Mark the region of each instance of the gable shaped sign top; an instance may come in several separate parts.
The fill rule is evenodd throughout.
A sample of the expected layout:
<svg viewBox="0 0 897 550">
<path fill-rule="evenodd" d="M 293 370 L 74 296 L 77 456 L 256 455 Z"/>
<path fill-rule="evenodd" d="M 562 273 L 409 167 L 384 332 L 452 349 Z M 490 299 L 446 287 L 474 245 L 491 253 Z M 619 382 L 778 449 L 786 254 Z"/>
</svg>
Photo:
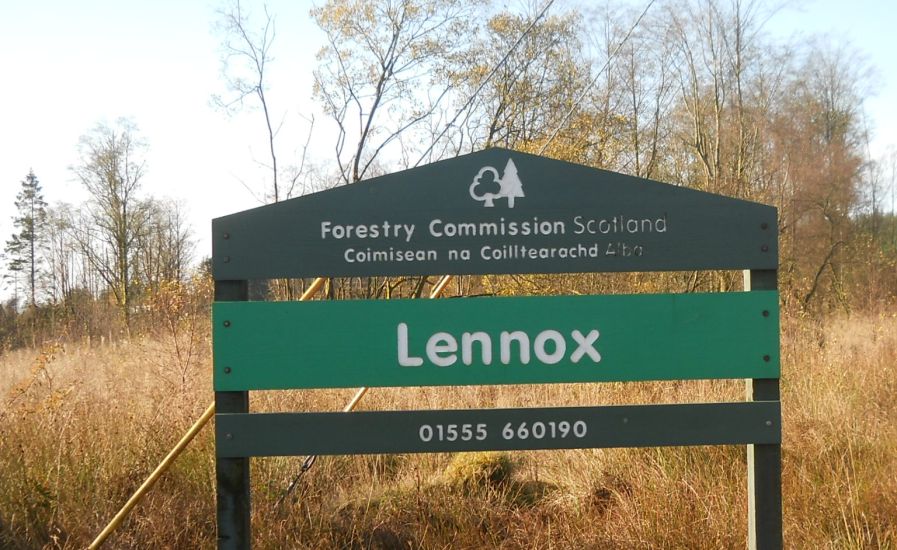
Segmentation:
<svg viewBox="0 0 897 550">
<path fill-rule="evenodd" d="M 776 209 L 772 207 L 512 151 L 495 148 L 215 219 L 213 223 L 213 267 L 216 280 L 233 280 L 284 277 L 457 274 L 652 271 L 704 269 L 777 269 Z"/>
</svg>

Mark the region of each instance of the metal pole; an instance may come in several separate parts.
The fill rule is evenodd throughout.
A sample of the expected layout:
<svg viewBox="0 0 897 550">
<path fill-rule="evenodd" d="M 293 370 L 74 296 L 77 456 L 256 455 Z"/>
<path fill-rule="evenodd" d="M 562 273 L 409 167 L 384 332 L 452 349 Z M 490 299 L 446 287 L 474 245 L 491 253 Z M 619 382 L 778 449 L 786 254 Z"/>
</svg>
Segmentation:
<svg viewBox="0 0 897 550">
<path fill-rule="evenodd" d="M 313 466 L 317 459 L 317 455 L 310 455 L 305 457 L 299 472 L 294 477 L 288 486 L 275 503 L 275 508 L 278 509 L 288 496 L 291 495 L 301 477 Z M 360 387 L 350 401 L 343 407 L 342 412 L 352 412 L 368 391 L 369 387 Z M 453 276 L 444 274 L 430 292 L 429 299 L 434 299 L 440 296 L 450 281 Z"/>
<path fill-rule="evenodd" d="M 343 412 L 352 412 L 360 401 L 368 391 L 369 387 L 360 387 L 353 397 L 343 408 Z M 440 296 L 451 279 L 452 275 L 444 275 L 441 278 L 433 288 L 429 295 L 429 299 L 434 299 Z"/>
<path fill-rule="evenodd" d="M 155 483 L 199 432 L 214 416 L 216 409 L 214 400 L 207 408 L 200 418 L 196 421 L 181 439 L 124 505 L 109 523 L 90 545 L 88 550 L 95 550 L 101 547 L 110 534 L 118 527 L 145 494 Z M 306 301 L 312 298 L 324 285 L 326 278 L 318 276 L 301 296 L 298 301 Z"/>
<path fill-rule="evenodd" d="M 89 550 L 94 550 L 100 547 L 109 535 L 116 529 L 137 503 L 167 469 L 199 432 L 202 428 L 215 415 L 215 405 L 212 403 L 156 468 L 124 505 L 106 527 L 89 546 Z"/>
</svg>

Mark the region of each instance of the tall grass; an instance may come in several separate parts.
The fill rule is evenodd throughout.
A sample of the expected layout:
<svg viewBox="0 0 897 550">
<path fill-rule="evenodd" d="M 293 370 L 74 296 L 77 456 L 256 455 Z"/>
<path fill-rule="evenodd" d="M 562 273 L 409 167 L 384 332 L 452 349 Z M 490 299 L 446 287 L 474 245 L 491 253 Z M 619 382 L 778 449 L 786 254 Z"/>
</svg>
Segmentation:
<svg viewBox="0 0 897 550">
<path fill-rule="evenodd" d="M 743 447 L 695 447 L 687 448 L 554 451 L 493 454 L 450 454 L 323 457 L 302 479 L 294 495 L 279 508 L 273 506 L 302 461 L 300 457 L 253 459 L 253 539 L 257 548 L 721 548 L 744 546 L 746 531 L 746 461 Z M 163 338 L 101 347 L 55 347 L 7 353 L 0 360 L 0 548 L 80 548 L 87 545 L 211 400 L 210 359 L 206 350 L 186 364 L 169 339 Z M 793 548 L 889 548 L 897 545 L 897 317 L 889 314 L 818 321 L 799 318 L 783 318 L 783 485 L 786 546 Z M 689 382 L 373 390 L 361 404 L 366 409 L 453 408 L 742 400 L 743 382 Z M 213 431 L 206 429 L 110 539 L 106 547 L 202 548 L 215 545 Z M 338 410 L 353 393 L 347 389 L 297 392 L 254 392 L 252 410 Z"/>
</svg>

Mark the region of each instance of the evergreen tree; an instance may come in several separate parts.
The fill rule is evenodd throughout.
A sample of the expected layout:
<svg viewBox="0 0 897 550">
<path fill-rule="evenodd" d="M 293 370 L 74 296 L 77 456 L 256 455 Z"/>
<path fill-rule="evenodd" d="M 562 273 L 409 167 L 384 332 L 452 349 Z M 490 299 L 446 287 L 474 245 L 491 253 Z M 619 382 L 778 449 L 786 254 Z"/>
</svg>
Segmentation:
<svg viewBox="0 0 897 550">
<path fill-rule="evenodd" d="M 17 195 L 15 203 L 18 215 L 13 218 L 14 232 L 11 238 L 6 242 L 5 250 L 10 279 L 24 279 L 27 286 L 29 305 L 34 306 L 37 302 L 37 297 L 40 281 L 43 275 L 43 251 L 46 239 L 45 234 L 47 219 L 46 203 L 43 198 L 39 180 L 31 169 L 21 184 L 21 189 Z"/>
<path fill-rule="evenodd" d="M 516 197 L 525 197 L 523 190 L 522 183 L 518 175 L 517 168 L 512 159 L 509 159 L 506 166 L 500 182 L 501 188 L 500 195 L 508 198 L 508 207 L 513 209 Z"/>
</svg>

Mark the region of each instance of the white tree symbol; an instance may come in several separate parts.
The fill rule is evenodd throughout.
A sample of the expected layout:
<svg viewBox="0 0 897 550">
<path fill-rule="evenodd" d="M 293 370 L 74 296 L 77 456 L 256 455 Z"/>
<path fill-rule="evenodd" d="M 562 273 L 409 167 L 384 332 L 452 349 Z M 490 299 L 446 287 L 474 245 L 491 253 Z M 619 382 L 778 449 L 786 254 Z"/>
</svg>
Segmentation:
<svg viewBox="0 0 897 550">
<path fill-rule="evenodd" d="M 522 183 L 518 176 L 517 168 L 512 159 L 509 158 L 500 181 L 500 185 L 499 196 L 508 197 L 508 207 L 513 209 L 515 197 L 524 197 Z"/>
<path fill-rule="evenodd" d="M 498 172 L 494 167 L 486 166 L 479 170 L 477 174 L 474 178 L 469 189 L 470 196 L 475 200 L 484 202 L 484 207 L 494 207 L 493 199 L 501 196 L 500 193 L 494 193 L 486 192 L 482 195 L 477 195 L 474 190 L 481 184 L 482 177 L 488 172 L 492 174 L 493 178 L 496 182 L 501 182 Z"/>
<path fill-rule="evenodd" d="M 480 169 L 470 185 L 469 192 L 471 197 L 475 200 L 483 202 L 485 207 L 494 207 L 494 199 L 503 197 L 508 199 L 508 207 L 513 209 L 515 198 L 525 196 L 523 190 L 522 183 L 519 178 L 517 169 L 512 159 L 509 159 L 505 167 L 504 172 L 500 178 L 497 169 L 491 166 L 486 166 Z M 497 193 L 485 192 L 481 195 L 476 194 L 475 189 L 482 183 L 481 180 L 486 173 L 491 173 L 493 180 L 499 184 L 499 189 Z"/>
</svg>

